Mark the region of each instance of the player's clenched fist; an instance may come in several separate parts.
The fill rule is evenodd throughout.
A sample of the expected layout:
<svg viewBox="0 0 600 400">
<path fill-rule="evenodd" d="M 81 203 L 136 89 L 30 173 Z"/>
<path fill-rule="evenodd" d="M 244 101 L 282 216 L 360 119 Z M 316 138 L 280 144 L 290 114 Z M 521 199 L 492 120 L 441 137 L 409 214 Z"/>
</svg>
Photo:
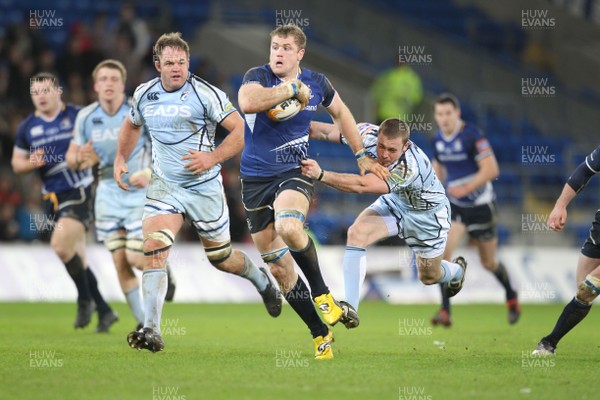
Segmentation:
<svg viewBox="0 0 600 400">
<path fill-rule="evenodd" d="M 296 96 L 295 96 L 302 105 L 303 110 L 304 109 L 308 103 L 310 99 L 310 90 L 308 86 L 304 84 L 300 81 L 300 80 L 296 79 L 292 82 L 297 85 L 297 92 Z"/>
<path fill-rule="evenodd" d="M 567 217 L 567 212 L 566 207 L 555 206 L 548 218 L 547 225 L 553 230 L 558 232 L 563 229 L 566 223 Z"/>
<path fill-rule="evenodd" d="M 389 170 L 374 159 L 366 155 L 356 159 L 360 170 L 360 174 L 363 175 L 367 171 L 371 172 L 377 176 L 381 179 L 385 181 L 390 175 Z"/>
<path fill-rule="evenodd" d="M 303 175 L 313 179 L 317 179 L 320 177 L 322 170 L 318 163 L 315 160 L 311 159 L 307 159 L 301 161 L 302 166 L 301 171 Z"/>
</svg>

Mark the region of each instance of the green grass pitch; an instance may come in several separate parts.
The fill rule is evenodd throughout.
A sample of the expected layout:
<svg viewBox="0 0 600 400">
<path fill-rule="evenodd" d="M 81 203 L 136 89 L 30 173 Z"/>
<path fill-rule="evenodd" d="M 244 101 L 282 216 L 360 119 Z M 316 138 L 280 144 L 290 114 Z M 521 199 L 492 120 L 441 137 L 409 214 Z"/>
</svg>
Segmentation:
<svg viewBox="0 0 600 400">
<path fill-rule="evenodd" d="M 156 354 L 130 349 L 126 343 L 126 335 L 135 325 L 125 304 L 114 305 L 122 318 L 108 334 L 94 334 L 95 319 L 86 330 L 73 331 L 75 304 L 58 303 L 0 303 L 0 399 L 140 399 L 145 400 L 240 399 L 418 399 L 598 399 L 598 394 L 592 380 L 600 358 L 600 347 L 597 341 L 600 320 L 594 311 L 562 341 L 555 358 L 530 358 L 529 353 L 553 326 L 564 305 L 524 306 L 521 322 L 514 326 L 507 325 L 505 307 L 498 305 L 467 305 L 454 307 L 454 326 L 450 329 L 429 327 L 429 319 L 436 309 L 432 306 L 405 306 L 366 301 L 361 306 L 361 327 L 350 332 L 342 326 L 335 326 L 334 360 L 314 361 L 312 338 L 288 305 L 278 319 L 269 318 L 261 304 L 166 304 L 163 314 L 163 335 L 166 344 L 165 351 Z"/>
</svg>

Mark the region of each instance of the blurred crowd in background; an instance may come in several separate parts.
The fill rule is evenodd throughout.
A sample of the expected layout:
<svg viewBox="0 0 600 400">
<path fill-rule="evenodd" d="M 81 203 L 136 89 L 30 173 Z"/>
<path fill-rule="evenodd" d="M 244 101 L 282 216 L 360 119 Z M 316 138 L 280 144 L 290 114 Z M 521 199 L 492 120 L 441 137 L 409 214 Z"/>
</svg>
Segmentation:
<svg viewBox="0 0 600 400">
<path fill-rule="evenodd" d="M 162 33 L 176 28 L 169 22 L 149 27 L 144 20 L 136 16 L 134 5 L 126 3 L 122 6 L 118 15 L 109 16 L 104 12 L 98 12 L 90 25 L 81 19 L 63 28 L 68 32 L 67 39 L 57 51 L 44 37 L 44 31 L 31 29 L 27 18 L 3 26 L 0 31 L 0 241 L 22 240 L 26 241 L 43 240 L 48 236 L 48 231 L 36 229 L 30 216 L 43 214 L 40 177 L 35 173 L 18 177 L 12 173 L 10 162 L 18 125 L 34 110 L 29 91 L 29 80 L 35 73 L 43 71 L 53 72 L 59 77 L 63 101 L 84 107 L 96 100 L 91 75 L 94 68 L 102 59 L 113 58 L 123 61 L 129 74 L 125 92 L 131 96 L 136 86 L 157 76 L 152 60 L 152 47 L 154 39 Z M 232 235 L 235 241 L 247 240 L 243 209 L 239 209 L 240 194 L 238 179 L 237 164 L 234 160 L 224 166 L 224 175 L 232 212 Z M 209 60 L 194 59 L 190 69 L 219 87 L 223 84 L 223 80 Z M 182 231 L 182 236 L 194 239 L 192 231 Z"/>
</svg>

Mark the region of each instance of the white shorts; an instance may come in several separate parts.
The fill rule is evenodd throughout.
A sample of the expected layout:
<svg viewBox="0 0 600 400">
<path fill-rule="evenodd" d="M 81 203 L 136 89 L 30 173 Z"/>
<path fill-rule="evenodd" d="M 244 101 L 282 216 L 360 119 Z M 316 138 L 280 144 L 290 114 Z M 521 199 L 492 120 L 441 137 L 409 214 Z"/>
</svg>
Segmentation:
<svg viewBox="0 0 600 400">
<path fill-rule="evenodd" d="M 450 205 L 448 201 L 441 204 L 430 210 L 424 211 L 408 211 L 402 210 L 394 206 L 392 202 L 386 199 L 386 196 L 381 196 L 369 207 L 380 215 L 383 219 L 388 229 L 389 236 L 393 236 L 397 235 L 406 241 L 407 245 L 412 249 L 416 256 L 423 258 L 435 258 L 443 254 L 444 252 L 448 234 L 451 224 L 450 219 Z"/>
<path fill-rule="evenodd" d="M 96 191 L 95 204 L 95 224 L 97 240 L 103 242 L 113 233 L 118 230 L 125 230 L 127 239 L 142 239 L 142 224 L 143 208 L 145 200 L 145 189 L 141 189 L 129 192 L 123 190 L 114 185 L 101 181 Z"/>
<path fill-rule="evenodd" d="M 184 218 L 195 228 L 199 236 L 204 239 L 217 242 L 230 241 L 229 220 L 229 215 L 222 183 L 222 178 L 219 173 L 215 178 L 190 188 L 185 189 L 178 185 L 167 181 L 153 174 L 147 192 L 144 208 L 143 219 L 160 215 L 177 214 L 183 214 Z"/>
</svg>

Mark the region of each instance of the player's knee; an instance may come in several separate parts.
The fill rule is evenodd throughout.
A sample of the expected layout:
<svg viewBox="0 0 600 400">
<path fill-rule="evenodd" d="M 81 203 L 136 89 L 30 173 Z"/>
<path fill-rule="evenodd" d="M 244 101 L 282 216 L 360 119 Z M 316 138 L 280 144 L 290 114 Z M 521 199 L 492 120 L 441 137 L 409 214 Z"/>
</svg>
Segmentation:
<svg viewBox="0 0 600 400">
<path fill-rule="evenodd" d="M 362 224 L 356 222 L 348 228 L 347 237 L 347 244 L 350 245 L 363 247 L 367 247 L 368 243 L 367 242 L 367 238 L 368 234 L 364 228 Z"/>
<path fill-rule="evenodd" d="M 144 264 L 144 257 L 143 238 L 126 238 L 126 250 L 125 255 L 127 262 L 130 266 L 135 267 L 142 269 Z"/>
<path fill-rule="evenodd" d="M 205 247 L 205 252 L 210 263 L 215 267 L 221 270 L 229 272 L 228 269 L 227 260 L 231 257 L 233 249 L 230 241 L 229 241 L 218 244 L 220 245 L 210 247 Z"/>
<path fill-rule="evenodd" d="M 494 257 L 482 255 L 480 258 L 481 263 L 484 268 L 489 271 L 493 272 L 497 269 L 498 265 L 497 261 Z"/>
<path fill-rule="evenodd" d="M 438 277 L 431 273 L 421 273 L 419 277 L 421 282 L 426 285 L 431 285 L 435 284 L 439 281 L 439 277 Z"/>
<path fill-rule="evenodd" d="M 126 237 L 124 233 L 120 232 L 113 232 L 107 236 L 107 237 L 104 241 L 104 245 L 111 253 L 116 251 L 121 250 L 126 248 Z"/>
<path fill-rule="evenodd" d="M 62 238 L 57 235 L 53 235 L 51 238 L 51 246 L 56 255 L 63 261 L 67 261 L 71 259 L 75 253 L 75 249 L 73 244 L 63 238 Z"/>
<path fill-rule="evenodd" d="M 168 252 L 174 242 L 174 237 L 173 232 L 167 229 L 163 229 L 155 232 L 150 233 L 143 238 L 143 252 L 144 256 L 149 256 L 165 262 L 168 255 Z M 162 267 L 162 265 L 158 265 L 155 267 Z"/>
<path fill-rule="evenodd" d="M 600 293 L 600 278 L 588 274 L 584 279 L 578 286 L 576 297 L 577 300 L 582 303 L 587 305 L 591 305 L 595 299 Z"/>
<path fill-rule="evenodd" d="M 275 213 L 275 230 L 287 244 L 293 244 L 301 240 L 304 236 L 304 232 L 303 228 L 305 219 L 304 214 L 297 210 L 281 210 Z"/>
</svg>

